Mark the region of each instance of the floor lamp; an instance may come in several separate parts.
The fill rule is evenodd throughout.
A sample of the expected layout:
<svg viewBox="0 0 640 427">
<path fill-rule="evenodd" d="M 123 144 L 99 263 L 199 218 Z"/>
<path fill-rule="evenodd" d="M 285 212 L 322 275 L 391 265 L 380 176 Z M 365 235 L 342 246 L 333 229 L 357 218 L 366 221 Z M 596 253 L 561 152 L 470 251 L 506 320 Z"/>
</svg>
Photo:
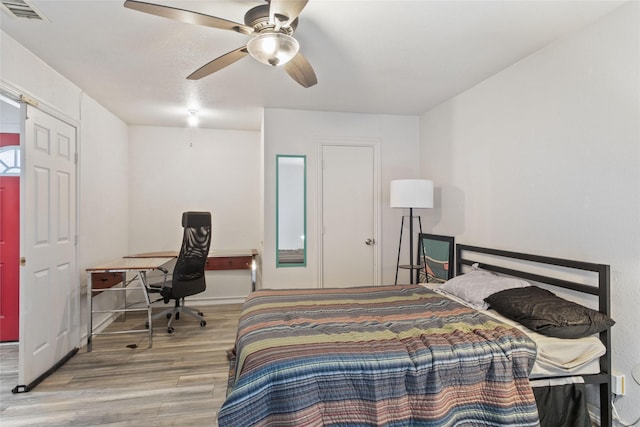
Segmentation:
<svg viewBox="0 0 640 427">
<path fill-rule="evenodd" d="M 408 265 L 400 265 L 400 259 L 402 244 L 402 236 L 404 228 L 404 214 L 402 218 L 397 263 L 395 282 L 397 284 L 399 268 L 405 268 L 410 270 L 410 283 L 414 284 L 414 270 L 418 270 L 422 266 L 414 264 L 413 251 L 413 224 L 414 220 L 413 209 L 418 208 L 433 208 L 433 182 L 429 180 L 416 179 L 391 180 L 390 195 L 390 204 L 391 208 L 409 208 L 409 230 L 410 236 L 409 261 Z M 421 221 L 420 216 L 417 216 L 420 228 L 420 233 L 422 233 Z"/>
</svg>

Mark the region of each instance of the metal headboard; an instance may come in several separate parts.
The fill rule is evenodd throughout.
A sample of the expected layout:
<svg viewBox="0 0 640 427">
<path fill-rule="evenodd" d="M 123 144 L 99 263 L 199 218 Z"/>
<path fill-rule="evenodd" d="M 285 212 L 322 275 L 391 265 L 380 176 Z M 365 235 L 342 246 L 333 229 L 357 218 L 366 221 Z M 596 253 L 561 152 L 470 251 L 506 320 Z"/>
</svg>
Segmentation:
<svg viewBox="0 0 640 427">
<path fill-rule="evenodd" d="M 479 264 L 482 269 L 531 281 L 550 285 L 596 296 L 598 297 L 598 311 L 610 317 L 610 266 L 605 264 L 599 264 L 523 253 L 461 244 L 456 244 L 456 275 L 464 274 L 464 267 Z M 600 392 L 600 421 L 602 427 L 611 427 L 612 423 L 611 392 L 611 335 L 608 329 L 599 334 L 600 339 L 606 347 L 606 353 L 600 359 L 600 373 L 592 375 L 581 375 L 586 383 L 599 384 Z M 597 274 L 597 285 L 592 285 L 571 281 L 555 277 L 518 270 L 500 265 L 501 260 L 504 264 L 505 260 L 513 260 L 524 261 L 531 265 L 561 267 L 583 272 L 591 272 Z"/>
</svg>

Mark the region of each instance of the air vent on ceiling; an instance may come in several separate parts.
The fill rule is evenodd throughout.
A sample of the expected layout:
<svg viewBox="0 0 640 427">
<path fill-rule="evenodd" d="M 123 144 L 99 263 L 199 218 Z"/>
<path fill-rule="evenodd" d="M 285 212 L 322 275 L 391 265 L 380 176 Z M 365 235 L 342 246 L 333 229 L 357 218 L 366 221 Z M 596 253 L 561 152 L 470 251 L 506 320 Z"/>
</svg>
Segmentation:
<svg viewBox="0 0 640 427">
<path fill-rule="evenodd" d="M 40 20 L 44 19 L 42 15 L 38 13 L 31 3 L 27 0 L 1 0 L 1 6 L 9 13 L 14 16 L 18 18 L 22 18 Z"/>
</svg>

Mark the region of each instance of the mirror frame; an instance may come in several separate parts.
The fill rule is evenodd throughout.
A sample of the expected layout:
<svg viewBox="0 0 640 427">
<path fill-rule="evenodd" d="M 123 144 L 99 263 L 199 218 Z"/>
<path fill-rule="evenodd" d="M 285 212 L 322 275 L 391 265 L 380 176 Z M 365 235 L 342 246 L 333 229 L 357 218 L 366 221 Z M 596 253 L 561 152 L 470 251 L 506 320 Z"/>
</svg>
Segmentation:
<svg viewBox="0 0 640 427">
<path fill-rule="evenodd" d="M 306 267 L 307 263 L 307 185 L 306 162 L 306 155 L 284 155 L 278 154 L 276 157 L 276 239 L 276 267 Z M 302 205 L 303 225 L 302 236 L 304 236 L 302 249 L 303 251 L 302 262 L 291 262 L 281 261 L 280 254 L 280 216 L 281 210 L 280 202 L 281 198 L 280 179 L 280 159 L 287 159 L 296 158 L 302 159 L 303 172 L 302 173 L 303 198 Z"/>
</svg>

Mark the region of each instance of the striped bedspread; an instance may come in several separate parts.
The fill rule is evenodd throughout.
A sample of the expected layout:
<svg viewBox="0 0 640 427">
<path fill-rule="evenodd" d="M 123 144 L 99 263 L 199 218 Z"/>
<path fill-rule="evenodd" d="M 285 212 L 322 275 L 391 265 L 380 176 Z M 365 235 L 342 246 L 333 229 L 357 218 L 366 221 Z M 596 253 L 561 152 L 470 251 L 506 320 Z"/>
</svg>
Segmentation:
<svg viewBox="0 0 640 427">
<path fill-rule="evenodd" d="M 535 344 L 521 332 L 418 285 L 338 289 L 300 290 L 260 290 L 251 294 L 244 304 L 238 328 L 234 380 L 218 416 L 220 426 L 455 426 L 538 426 L 538 413 L 528 377 L 536 356 Z"/>
</svg>

